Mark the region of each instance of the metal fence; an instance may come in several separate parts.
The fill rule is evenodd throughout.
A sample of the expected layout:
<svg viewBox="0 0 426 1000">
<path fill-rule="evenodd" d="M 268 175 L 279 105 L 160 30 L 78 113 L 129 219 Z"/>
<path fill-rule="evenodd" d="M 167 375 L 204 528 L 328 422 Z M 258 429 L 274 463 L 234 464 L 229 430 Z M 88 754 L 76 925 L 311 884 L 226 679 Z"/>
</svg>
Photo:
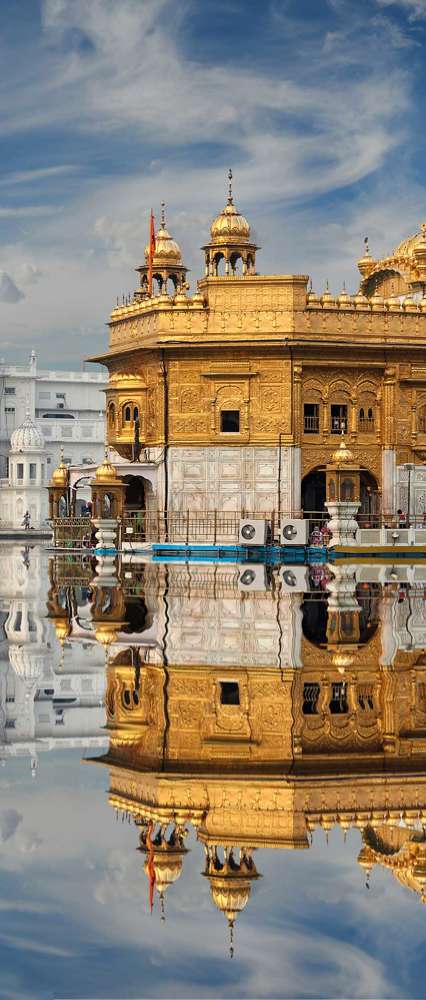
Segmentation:
<svg viewBox="0 0 426 1000">
<path fill-rule="evenodd" d="M 69 516 L 52 519 L 51 523 L 53 530 L 55 548 L 84 549 L 90 548 L 91 544 L 96 544 L 94 527 L 89 517 L 73 517 Z"/>
<path fill-rule="evenodd" d="M 284 521 L 303 517 L 308 523 L 308 540 L 318 541 L 319 533 L 327 542 L 327 525 L 330 518 L 327 509 L 317 511 L 217 511 L 188 511 L 126 510 L 124 518 L 119 522 L 118 547 L 122 548 L 127 541 L 129 549 L 132 543 L 152 543 L 235 544 L 239 543 L 240 519 L 262 520 L 267 523 L 267 543 L 279 542 L 280 538 L 280 528 Z M 89 517 L 62 517 L 52 521 L 55 547 L 84 550 L 96 544 L 94 527 Z M 387 517 L 380 513 L 360 511 L 355 518 L 360 528 L 376 530 L 383 528 L 399 531 L 409 527 L 426 529 L 426 515 L 407 518 L 396 513 Z"/>
<path fill-rule="evenodd" d="M 249 512 L 245 511 L 163 511 L 127 511 L 121 523 L 121 542 L 177 542 L 201 544 L 237 544 L 239 540 L 240 519 L 258 519 L 266 521 L 268 525 L 268 541 L 278 540 L 280 524 L 289 517 L 288 512 L 266 511 Z M 329 516 L 323 513 L 317 517 L 322 524 Z"/>
</svg>

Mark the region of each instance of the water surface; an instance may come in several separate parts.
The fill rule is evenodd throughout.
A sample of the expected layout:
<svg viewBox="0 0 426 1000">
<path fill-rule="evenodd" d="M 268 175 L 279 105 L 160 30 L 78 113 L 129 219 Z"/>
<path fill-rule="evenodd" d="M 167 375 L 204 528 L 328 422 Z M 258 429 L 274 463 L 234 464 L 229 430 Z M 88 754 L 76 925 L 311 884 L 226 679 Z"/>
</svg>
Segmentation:
<svg viewBox="0 0 426 1000">
<path fill-rule="evenodd" d="M 0 673 L 1 998 L 13 998 L 262 997 L 424 997 L 423 952 L 426 934 L 426 851 L 422 826 L 426 818 L 426 694 L 425 670 L 426 619 L 421 571 L 394 570 L 341 574 L 337 581 L 322 567 L 286 591 L 276 571 L 252 592 L 240 591 L 237 567 L 112 567 L 50 559 L 45 549 L 1 548 L 0 606 L 3 624 Z"/>
</svg>

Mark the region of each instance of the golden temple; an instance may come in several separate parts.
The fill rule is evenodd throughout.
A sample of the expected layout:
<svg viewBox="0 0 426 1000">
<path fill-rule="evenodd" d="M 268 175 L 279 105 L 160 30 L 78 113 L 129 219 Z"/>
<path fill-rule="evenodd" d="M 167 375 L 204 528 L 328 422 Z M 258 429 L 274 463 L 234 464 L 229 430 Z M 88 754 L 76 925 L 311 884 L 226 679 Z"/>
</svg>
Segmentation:
<svg viewBox="0 0 426 1000">
<path fill-rule="evenodd" d="M 412 513 L 422 515 L 426 508 L 424 461 L 426 449 L 426 225 L 387 256 L 375 260 L 367 244 L 358 265 L 362 283 L 354 296 L 344 289 L 336 298 L 327 287 L 319 297 L 310 287 L 307 274 L 263 275 L 256 268 L 259 249 L 252 238 L 248 221 L 235 207 L 231 178 L 226 206 L 212 222 L 209 241 L 204 244 L 204 275 L 190 295 L 181 249 L 167 230 L 163 206 L 152 262 L 148 245 L 144 264 L 136 268 L 141 282 L 132 299 L 114 308 L 110 316 L 108 352 L 94 359 L 108 367 L 107 412 L 108 442 L 126 465 L 118 474 L 139 476 L 139 490 L 134 482 L 126 502 L 147 509 L 283 512 L 322 511 L 325 495 L 325 468 L 336 436 L 344 429 L 354 458 L 361 468 L 361 510 L 390 515 L 407 504 L 405 463 L 414 463 Z M 150 262 L 153 275 L 152 291 L 149 285 Z"/>
</svg>

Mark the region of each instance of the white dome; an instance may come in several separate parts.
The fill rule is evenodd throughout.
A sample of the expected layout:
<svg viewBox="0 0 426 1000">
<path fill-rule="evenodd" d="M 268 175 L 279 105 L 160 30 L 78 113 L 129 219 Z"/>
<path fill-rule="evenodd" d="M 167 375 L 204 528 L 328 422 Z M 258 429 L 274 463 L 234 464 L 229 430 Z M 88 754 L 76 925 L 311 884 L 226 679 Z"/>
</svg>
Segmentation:
<svg viewBox="0 0 426 1000">
<path fill-rule="evenodd" d="M 31 649 L 24 645 L 16 646 L 11 645 L 9 648 L 9 660 L 17 676 L 23 681 L 31 685 L 36 683 L 42 675 L 44 659 L 43 652 L 39 650 Z"/>
<path fill-rule="evenodd" d="M 11 451 L 15 452 L 19 452 L 39 450 L 44 450 L 45 444 L 41 431 L 37 428 L 29 414 L 27 414 L 22 424 L 14 430 L 11 436 Z"/>
</svg>

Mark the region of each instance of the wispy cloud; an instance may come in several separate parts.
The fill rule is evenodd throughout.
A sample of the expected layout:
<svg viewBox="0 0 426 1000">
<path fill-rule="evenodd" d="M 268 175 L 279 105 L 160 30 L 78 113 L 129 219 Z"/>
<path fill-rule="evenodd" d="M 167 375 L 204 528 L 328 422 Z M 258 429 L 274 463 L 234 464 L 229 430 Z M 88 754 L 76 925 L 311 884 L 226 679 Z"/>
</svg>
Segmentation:
<svg viewBox="0 0 426 1000">
<path fill-rule="evenodd" d="M 0 218 L 7 219 L 39 218 L 56 214 L 59 210 L 59 206 L 55 206 L 46 204 L 48 205 L 28 205 L 0 206 Z"/>
<path fill-rule="evenodd" d="M 63 958 L 71 958 L 76 957 L 77 953 L 75 950 L 66 947 L 56 946 L 43 942 L 39 942 L 33 938 L 29 938 L 24 936 L 4 933 L 0 932 L 0 942 L 3 946 L 18 949 L 23 952 L 31 952 L 42 955 L 47 956 Z"/>
<path fill-rule="evenodd" d="M 41 27 L 31 40 L 31 54 L 9 55 L 6 93 L 0 101 L 0 116 L 4 141 L 15 135 L 30 153 L 2 176 L 0 214 L 7 243 L 1 255 L 5 273 L 27 296 L 8 324 L 9 340 L 25 352 L 34 342 L 51 356 L 48 343 L 69 343 L 77 364 L 81 354 L 79 331 L 92 331 L 87 354 L 100 347 L 103 325 L 115 297 L 133 289 L 133 267 L 143 258 L 147 212 L 164 197 L 170 202 L 169 221 L 195 279 L 202 271 L 199 247 L 205 239 L 212 216 L 222 207 L 225 194 L 225 166 L 234 165 L 236 202 L 247 215 L 264 250 L 259 257 L 260 270 L 317 270 L 320 278 L 357 283 L 352 253 L 378 203 L 390 217 L 383 195 L 390 173 L 400 192 L 390 225 L 404 236 L 406 219 L 403 209 L 413 185 L 408 160 L 420 133 L 410 134 L 414 70 L 420 32 L 389 4 L 336 0 L 324 5 L 323 17 L 304 17 L 304 6 L 266 1 L 257 38 L 240 39 L 250 22 L 236 24 L 239 4 L 226 8 L 227 45 L 210 45 L 221 18 L 208 4 L 208 30 L 197 45 L 192 23 L 203 16 L 204 6 L 190 0 L 179 6 L 168 0 L 121 0 L 118 18 L 116 0 L 41 0 Z M 40 162 L 40 148 L 46 149 L 46 133 L 61 163 Z M 31 186 L 25 205 L 16 196 Z M 426 196 L 417 181 L 418 204 Z M 25 270 L 28 260 L 36 272 Z"/>
<path fill-rule="evenodd" d="M 78 171 L 78 165 L 66 164 L 21 171 L 14 171 L 0 178 L 0 187 L 12 186 L 18 184 L 30 184 L 40 180 L 50 179 L 54 177 L 60 177 L 69 174 L 74 173 Z"/>
<path fill-rule="evenodd" d="M 25 900 L 0 899 L 0 912 L 8 913 L 35 914 L 43 914 L 55 912 L 60 908 L 52 904 L 48 904 L 40 902 L 33 902 Z"/>
<path fill-rule="evenodd" d="M 426 0 L 376 0 L 377 4 L 382 7 L 398 7 L 408 13 L 410 19 L 414 21 L 417 20 L 426 19 Z"/>
</svg>

